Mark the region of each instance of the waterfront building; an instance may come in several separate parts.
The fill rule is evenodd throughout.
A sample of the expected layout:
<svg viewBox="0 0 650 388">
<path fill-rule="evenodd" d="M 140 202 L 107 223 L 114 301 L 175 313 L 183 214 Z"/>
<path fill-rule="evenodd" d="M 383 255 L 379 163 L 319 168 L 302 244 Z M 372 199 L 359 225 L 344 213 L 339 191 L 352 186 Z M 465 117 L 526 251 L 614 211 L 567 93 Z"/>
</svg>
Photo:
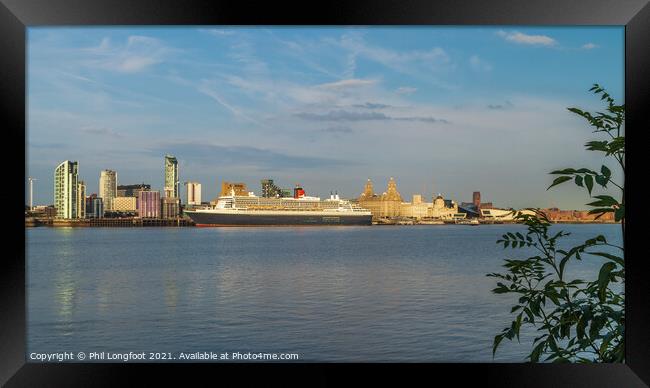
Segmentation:
<svg viewBox="0 0 650 388">
<path fill-rule="evenodd" d="M 391 177 L 388 182 L 387 191 L 380 195 L 375 194 L 372 181 L 369 178 L 364 188 L 364 192 L 359 196 L 358 201 L 360 206 L 371 211 L 374 219 L 398 217 L 400 214 L 400 210 L 402 202 L 402 198 L 400 194 L 397 190 L 396 183 L 393 177 Z"/>
<path fill-rule="evenodd" d="M 472 202 L 461 202 L 460 206 L 460 211 L 464 213 L 471 218 L 478 217 L 482 217 L 481 209 L 493 209 L 494 207 L 492 202 L 481 202 L 481 193 L 478 191 L 474 191 L 472 197 Z"/>
<path fill-rule="evenodd" d="M 117 195 L 117 176 L 116 171 L 110 170 L 103 170 L 100 172 L 99 189 L 99 195 L 103 200 L 105 210 L 113 210 L 113 200 Z"/>
<path fill-rule="evenodd" d="M 49 205 L 35 205 L 30 212 L 33 217 L 53 218 L 57 215 L 56 207 Z"/>
<path fill-rule="evenodd" d="M 166 219 L 169 218 L 178 218 L 180 215 L 180 200 L 177 198 L 167 197 L 161 198 L 161 210 L 162 218 Z"/>
<path fill-rule="evenodd" d="M 402 202 L 400 206 L 400 211 L 399 215 L 403 217 L 407 217 L 412 218 L 419 219 L 427 217 L 430 212 L 429 210 L 433 203 L 427 203 L 422 200 L 422 195 L 418 194 L 414 194 L 412 198 L 412 202 Z"/>
<path fill-rule="evenodd" d="M 160 216 L 161 204 L 159 191 L 140 191 L 138 199 L 138 216 L 141 218 L 159 218 Z"/>
<path fill-rule="evenodd" d="M 275 185 L 273 179 L 262 179 L 261 182 L 261 189 L 262 197 L 268 198 L 281 197 L 287 197 L 291 196 L 291 190 L 281 188 Z"/>
<path fill-rule="evenodd" d="M 55 168 L 54 175 L 54 202 L 56 210 L 56 218 L 65 219 L 73 219 L 78 218 L 78 191 L 79 187 L 78 174 L 78 162 L 72 162 L 67 160 L 62 162 Z"/>
<path fill-rule="evenodd" d="M 151 184 L 140 183 L 142 184 L 122 185 L 117 185 L 117 195 L 115 196 L 122 197 L 139 197 L 139 191 L 146 191 L 151 190 Z"/>
<path fill-rule="evenodd" d="M 403 202 L 400 207 L 400 217 L 407 217 L 417 219 L 430 218 L 435 219 L 450 220 L 456 217 L 458 213 L 458 205 L 453 201 L 444 199 L 441 194 L 433 198 L 431 203 L 423 202 L 421 194 L 415 194 L 412 202 Z"/>
<path fill-rule="evenodd" d="M 86 186 L 84 181 L 79 181 L 77 187 L 77 199 L 76 203 L 77 209 L 77 218 L 86 218 L 86 208 L 85 204 L 86 192 Z"/>
<path fill-rule="evenodd" d="M 221 187 L 221 191 L 220 196 L 227 196 L 232 195 L 234 189 L 234 195 L 240 196 L 244 196 L 248 195 L 248 191 L 247 187 L 245 183 L 235 183 L 224 181 L 222 181 Z"/>
<path fill-rule="evenodd" d="M 201 184 L 197 182 L 186 182 L 187 192 L 187 205 L 201 205 Z"/>
<path fill-rule="evenodd" d="M 440 194 L 433 199 L 432 205 L 429 209 L 427 215 L 429 217 L 437 219 L 450 219 L 457 218 L 459 211 L 458 204 L 451 200 L 447 200 Z"/>
<path fill-rule="evenodd" d="M 165 155 L 164 162 L 165 174 L 164 187 L 164 191 L 165 197 L 179 198 L 179 184 L 178 161 L 174 156 L 170 155 Z"/>
<path fill-rule="evenodd" d="M 115 197 L 113 200 L 113 211 L 124 212 L 135 212 L 137 209 L 136 197 Z"/>
<path fill-rule="evenodd" d="M 374 219 L 403 217 L 417 219 L 425 219 L 429 218 L 434 219 L 450 220 L 458 216 L 459 208 L 455 202 L 450 200 L 446 200 L 439 194 L 432 198 L 432 202 L 425 202 L 421 194 L 415 194 L 412 198 L 412 202 L 403 202 L 400 193 L 398 192 L 395 180 L 391 176 L 386 192 L 380 195 L 374 193 L 373 183 L 369 178 L 366 183 L 363 192 L 357 200 L 360 206 L 371 211 Z"/>
<path fill-rule="evenodd" d="M 601 216 L 597 218 L 598 214 L 589 214 L 589 211 L 585 210 L 561 210 L 557 208 L 540 209 L 547 217 L 550 221 L 555 222 L 615 222 L 614 212 L 605 213 Z"/>
<path fill-rule="evenodd" d="M 104 216 L 103 200 L 94 193 L 86 197 L 86 218 L 103 218 Z"/>
</svg>

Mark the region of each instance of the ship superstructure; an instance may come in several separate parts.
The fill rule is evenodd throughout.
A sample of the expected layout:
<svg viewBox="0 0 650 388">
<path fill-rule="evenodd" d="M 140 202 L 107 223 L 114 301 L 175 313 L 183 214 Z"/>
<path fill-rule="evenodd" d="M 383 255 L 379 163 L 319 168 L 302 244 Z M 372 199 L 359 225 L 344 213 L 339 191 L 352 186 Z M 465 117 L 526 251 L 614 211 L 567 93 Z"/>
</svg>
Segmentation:
<svg viewBox="0 0 650 388">
<path fill-rule="evenodd" d="M 332 194 L 329 199 L 322 200 L 318 197 L 307 196 L 302 188 L 296 188 L 294 197 L 276 197 L 270 198 L 256 196 L 252 191 L 245 195 L 237 195 L 233 192 L 226 196 L 220 196 L 214 206 L 196 209 L 184 212 L 199 226 L 256 225 L 370 225 L 372 216 L 369 210 L 361 208 L 358 204 L 342 199 L 336 194 Z"/>
</svg>

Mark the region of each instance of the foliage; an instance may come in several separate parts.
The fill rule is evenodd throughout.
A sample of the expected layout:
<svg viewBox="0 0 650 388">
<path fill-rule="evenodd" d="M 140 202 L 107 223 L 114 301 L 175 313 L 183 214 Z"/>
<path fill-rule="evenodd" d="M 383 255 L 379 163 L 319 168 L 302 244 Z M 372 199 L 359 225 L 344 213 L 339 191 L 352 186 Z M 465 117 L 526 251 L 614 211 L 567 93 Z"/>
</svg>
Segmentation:
<svg viewBox="0 0 650 388">
<path fill-rule="evenodd" d="M 496 242 L 506 248 L 532 250 L 534 255 L 525 259 L 506 259 L 504 266 L 507 270 L 506 274 L 494 273 L 486 275 L 498 279 L 494 294 L 514 294 L 519 299 L 510 312 L 516 316 L 511 324 L 493 339 L 493 356 L 504 338 L 519 340 L 522 328 L 531 328 L 539 334 L 533 341 L 533 349 L 527 358 L 531 362 L 545 361 L 562 362 L 624 362 L 624 325 L 625 321 L 624 296 L 625 263 L 623 259 L 624 248 L 608 242 L 604 236 L 599 235 L 567 250 L 559 249 L 559 242 L 570 234 L 563 231 L 551 234 L 549 230 L 551 223 L 544 212 L 537 209 L 528 209 L 528 213 L 518 212 L 515 218 L 527 227 L 527 233 L 506 233 Z M 621 223 L 624 232 L 624 184 L 612 181 L 611 169 L 604 165 L 597 171 L 585 168 L 556 170 L 550 173 L 558 176 L 548 188 L 573 180 L 577 186 L 586 188 L 589 195 L 596 200 L 586 204 L 595 208 L 589 212 L 599 216 L 612 211 L 616 221 Z M 584 118 L 595 128 L 594 133 L 602 133 L 608 136 L 608 140 L 596 140 L 585 143 L 586 150 L 603 152 L 606 156 L 616 160 L 624 172 L 625 167 L 623 126 L 624 120 L 624 105 L 617 105 L 605 90 L 597 84 L 590 89 L 608 104 L 607 113 L 589 113 L 576 108 L 568 109 Z M 591 255 L 605 259 L 597 278 L 591 281 L 566 278 L 565 268 L 572 259 L 578 263 Z M 592 195 L 594 182 L 606 190 L 610 184 L 621 190 L 620 201 L 609 195 Z"/>
</svg>

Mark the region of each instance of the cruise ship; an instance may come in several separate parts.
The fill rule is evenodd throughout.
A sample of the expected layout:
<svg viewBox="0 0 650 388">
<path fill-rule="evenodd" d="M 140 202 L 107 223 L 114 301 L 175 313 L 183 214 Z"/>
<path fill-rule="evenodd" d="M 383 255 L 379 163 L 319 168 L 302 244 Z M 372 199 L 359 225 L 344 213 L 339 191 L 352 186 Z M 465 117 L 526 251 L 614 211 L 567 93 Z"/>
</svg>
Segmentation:
<svg viewBox="0 0 650 388">
<path fill-rule="evenodd" d="M 256 196 L 252 191 L 245 195 L 236 195 L 233 190 L 230 195 L 220 196 L 214 206 L 185 211 L 185 214 L 191 218 L 197 226 L 245 226 L 268 225 L 371 225 L 372 214 L 369 210 L 361 208 L 358 204 L 339 198 L 338 194 L 331 195 L 329 199 L 322 200 L 318 197 L 304 196 L 304 190 L 296 190 L 294 197 L 278 197 L 270 198 Z"/>
</svg>

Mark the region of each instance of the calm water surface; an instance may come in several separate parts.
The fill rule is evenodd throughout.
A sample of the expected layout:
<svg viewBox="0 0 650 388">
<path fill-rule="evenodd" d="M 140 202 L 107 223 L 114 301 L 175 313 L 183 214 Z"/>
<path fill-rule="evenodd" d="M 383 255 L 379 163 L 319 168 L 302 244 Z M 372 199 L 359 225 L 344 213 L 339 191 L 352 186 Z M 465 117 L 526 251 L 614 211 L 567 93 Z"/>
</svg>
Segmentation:
<svg viewBox="0 0 650 388">
<path fill-rule="evenodd" d="M 504 257 L 523 257 L 523 251 L 499 248 L 494 242 L 505 232 L 525 229 L 520 225 L 436 226 L 387 227 L 159 228 L 27 228 L 28 352 L 96 351 L 119 352 L 257 352 L 298 353 L 303 361 L 377 361 L 492 362 L 492 338 L 510 323 L 510 298 L 490 293 L 496 282 L 485 273 L 500 271 Z M 565 244 L 577 244 L 600 233 L 620 245 L 620 227 L 616 225 L 565 225 L 552 227 L 573 232 Z M 529 353 L 530 345 L 513 343 L 504 344 L 493 361 L 520 362 Z M 595 276 L 602 261 L 594 258 L 568 269 L 570 275 Z"/>
</svg>

